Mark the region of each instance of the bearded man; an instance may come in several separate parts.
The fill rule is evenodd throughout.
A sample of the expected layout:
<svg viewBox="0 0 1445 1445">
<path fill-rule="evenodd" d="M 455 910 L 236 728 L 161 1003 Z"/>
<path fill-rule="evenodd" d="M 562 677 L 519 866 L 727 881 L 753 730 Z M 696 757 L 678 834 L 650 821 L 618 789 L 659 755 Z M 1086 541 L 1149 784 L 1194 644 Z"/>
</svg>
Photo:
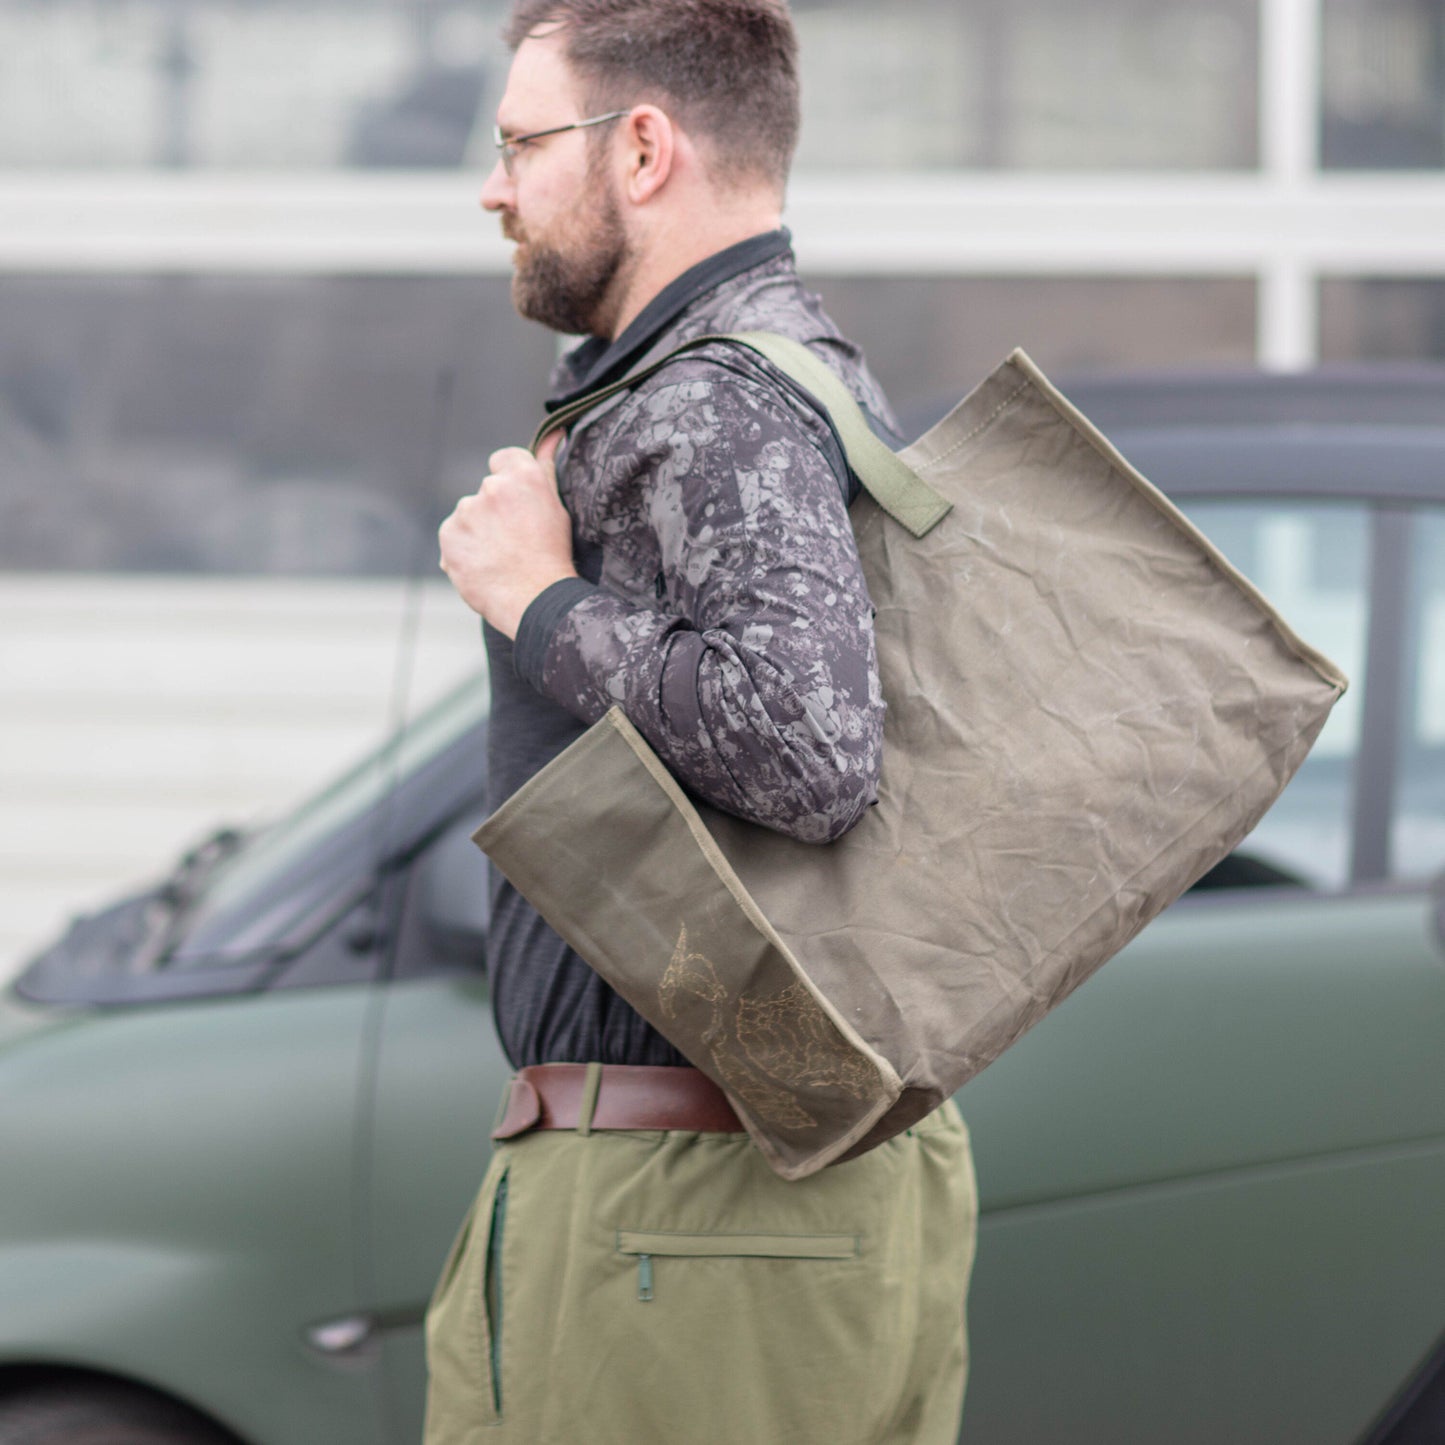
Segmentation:
<svg viewBox="0 0 1445 1445">
<path fill-rule="evenodd" d="M 428 1445 L 559 1442 L 630 1445 L 940 1445 L 955 1440 L 967 1366 L 963 1314 L 976 1211 L 968 1138 L 952 1105 L 866 1155 L 791 1184 L 772 1174 L 722 1093 L 573 952 L 507 882 L 493 873 L 488 968 L 499 1036 L 518 1074 L 501 1114 L 493 1162 L 441 1278 L 428 1318 Z M 846 513 L 852 482 L 838 442 L 814 400 L 754 352 L 709 342 L 584 414 L 563 445 L 494 453 L 487 478 L 441 528 L 442 568 L 483 622 L 493 691 L 488 795 L 497 806 L 617 704 L 684 788 L 707 803 L 810 844 L 826 845 L 856 823 L 876 796 L 884 724 L 869 600 Z M 481 195 L 515 245 L 513 296 L 522 315 L 585 340 L 560 363 L 549 408 L 593 392 L 697 337 L 745 329 L 777 332 L 806 344 L 844 381 L 882 435 L 893 429 L 888 406 L 861 357 L 799 283 L 780 213 L 799 122 L 795 35 L 784 0 L 519 0 L 507 31 L 515 56 L 498 113 L 499 160 Z"/>
</svg>

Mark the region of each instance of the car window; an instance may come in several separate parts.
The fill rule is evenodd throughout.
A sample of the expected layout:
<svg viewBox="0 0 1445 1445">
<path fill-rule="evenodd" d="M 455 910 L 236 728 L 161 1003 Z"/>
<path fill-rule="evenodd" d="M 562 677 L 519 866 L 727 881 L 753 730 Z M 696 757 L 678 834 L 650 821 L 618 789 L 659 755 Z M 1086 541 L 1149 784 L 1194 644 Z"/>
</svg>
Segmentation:
<svg viewBox="0 0 1445 1445">
<path fill-rule="evenodd" d="M 488 693 L 484 677 L 463 684 L 294 812 L 246 839 L 244 845 L 211 875 L 187 914 L 185 940 L 170 959 L 170 966 L 204 966 L 271 941 L 292 922 L 333 898 L 337 883 L 329 871 L 316 868 L 317 844 L 373 811 L 384 828 L 385 812 L 376 812 L 382 797 L 477 725 L 486 708 Z M 374 857 L 360 860 L 359 873 L 377 861 Z M 374 848 L 383 849 L 389 841 L 378 834 Z"/>
<path fill-rule="evenodd" d="M 1291 784 L 1235 855 L 1257 868 L 1240 882 L 1302 882 L 1314 888 L 1337 889 L 1347 885 L 1350 865 L 1353 762 L 1359 745 L 1366 640 L 1370 534 L 1366 510 L 1358 505 L 1260 502 L 1186 502 L 1186 511 L 1227 557 L 1263 592 L 1297 634 L 1331 658 L 1351 679 L 1351 688 L 1335 707 L 1312 751 Z"/>
<path fill-rule="evenodd" d="M 472 840 L 472 835 L 485 819 L 486 809 L 478 805 L 446 828 L 418 859 L 412 871 L 394 970 L 395 978 L 419 977 L 460 969 L 476 973 L 484 968 L 486 930 L 489 922 L 490 886 L 487 860 Z"/>
<path fill-rule="evenodd" d="M 1445 514 L 1434 512 L 1419 515 L 1415 530 L 1410 613 L 1407 628 L 1407 683 L 1400 723 L 1400 770 L 1391 840 L 1391 873 L 1400 878 L 1422 878 L 1445 870 Z"/>
</svg>

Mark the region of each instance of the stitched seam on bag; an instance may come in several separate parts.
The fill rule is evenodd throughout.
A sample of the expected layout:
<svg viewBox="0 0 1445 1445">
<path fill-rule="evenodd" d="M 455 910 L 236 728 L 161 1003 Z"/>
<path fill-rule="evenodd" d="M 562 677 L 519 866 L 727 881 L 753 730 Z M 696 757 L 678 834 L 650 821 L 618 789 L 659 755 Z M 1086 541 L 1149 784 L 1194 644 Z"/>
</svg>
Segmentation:
<svg viewBox="0 0 1445 1445">
<path fill-rule="evenodd" d="M 841 1013 L 805 971 L 743 885 L 717 843 L 677 783 L 619 708 L 614 707 L 604 716 L 672 804 L 716 879 L 733 899 L 746 923 L 781 955 L 793 976 L 814 999 L 843 1041 L 874 1068 L 884 1095 L 842 1136 L 822 1148 L 814 1148 L 797 1163 L 789 1165 L 777 1143 L 761 1132 L 748 1131 L 761 1151 L 772 1161 L 782 1178 L 794 1180 L 821 1169 L 860 1140 L 894 1104 L 902 1090 L 902 1082 L 891 1061 L 872 1047 Z"/>
<path fill-rule="evenodd" d="M 920 470 L 927 471 L 945 461 L 987 429 L 1030 385 L 1030 379 L 1026 378 L 997 405 L 981 422 L 946 451 L 925 463 Z"/>
<path fill-rule="evenodd" d="M 876 1066 L 883 1064 L 895 1080 L 897 1075 L 890 1061 L 874 1050 L 808 976 L 740 880 L 713 837 L 665 766 L 650 750 L 645 753 L 638 750 L 629 733 L 641 737 L 620 709 L 613 709 L 619 716 L 613 719 L 613 726 L 676 809 L 718 882 L 733 899 L 747 923 L 787 961 L 796 977 L 823 1006 L 824 1011 L 842 1039 Z M 880 1071 L 880 1082 L 892 1082 Z"/>
</svg>

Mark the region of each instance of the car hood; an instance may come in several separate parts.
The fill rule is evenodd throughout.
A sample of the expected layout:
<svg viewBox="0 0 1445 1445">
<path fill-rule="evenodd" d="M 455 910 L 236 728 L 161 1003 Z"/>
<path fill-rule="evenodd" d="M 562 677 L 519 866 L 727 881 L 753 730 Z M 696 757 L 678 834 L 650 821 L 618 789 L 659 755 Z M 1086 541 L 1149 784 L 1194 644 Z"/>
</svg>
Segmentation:
<svg viewBox="0 0 1445 1445">
<path fill-rule="evenodd" d="M 10 986 L 0 992 L 0 1056 L 7 1055 L 36 1038 L 75 1026 L 84 1017 L 80 1013 L 27 1002 Z"/>
</svg>

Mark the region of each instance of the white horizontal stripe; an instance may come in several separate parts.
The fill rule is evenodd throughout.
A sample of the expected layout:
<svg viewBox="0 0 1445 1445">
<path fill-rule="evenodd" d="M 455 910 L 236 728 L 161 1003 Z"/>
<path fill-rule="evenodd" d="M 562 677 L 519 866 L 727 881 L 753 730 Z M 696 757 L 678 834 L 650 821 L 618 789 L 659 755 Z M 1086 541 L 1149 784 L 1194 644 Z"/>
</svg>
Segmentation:
<svg viewBox="0 0 1445 1445">
<path fill-rule="evenodd" d="M 219 824 L 267 819 L 318 789 L 387 735 L 406 591 L 398 582 L 15 575 L 0 578 L 0 952 L 0 978 L 78 909 L 97 905 L 166 871 L 180 850 Z M 484 665 L 478 622 L 442 582 L 425 584 L 408 710 L 414 712 Z"/>
<path fill-rule="evenodd" d="M 787 213 L 804 271 L 820 274 L 1227 274 L 1259 271 L 1289 260 L 1328 274 L 1445 274 L 1445 175 L 1326 174 L 1291 183 L 1262 174 L 1070 174 L 854 174 L 796 179 Z M 127 175 L 107 174 L 0 175 L 0 271 L 90 272 L 449 273 L 506 275 L 511 250 L 474 201 L 478 178 L 421 176 Z"/>
</svg>

